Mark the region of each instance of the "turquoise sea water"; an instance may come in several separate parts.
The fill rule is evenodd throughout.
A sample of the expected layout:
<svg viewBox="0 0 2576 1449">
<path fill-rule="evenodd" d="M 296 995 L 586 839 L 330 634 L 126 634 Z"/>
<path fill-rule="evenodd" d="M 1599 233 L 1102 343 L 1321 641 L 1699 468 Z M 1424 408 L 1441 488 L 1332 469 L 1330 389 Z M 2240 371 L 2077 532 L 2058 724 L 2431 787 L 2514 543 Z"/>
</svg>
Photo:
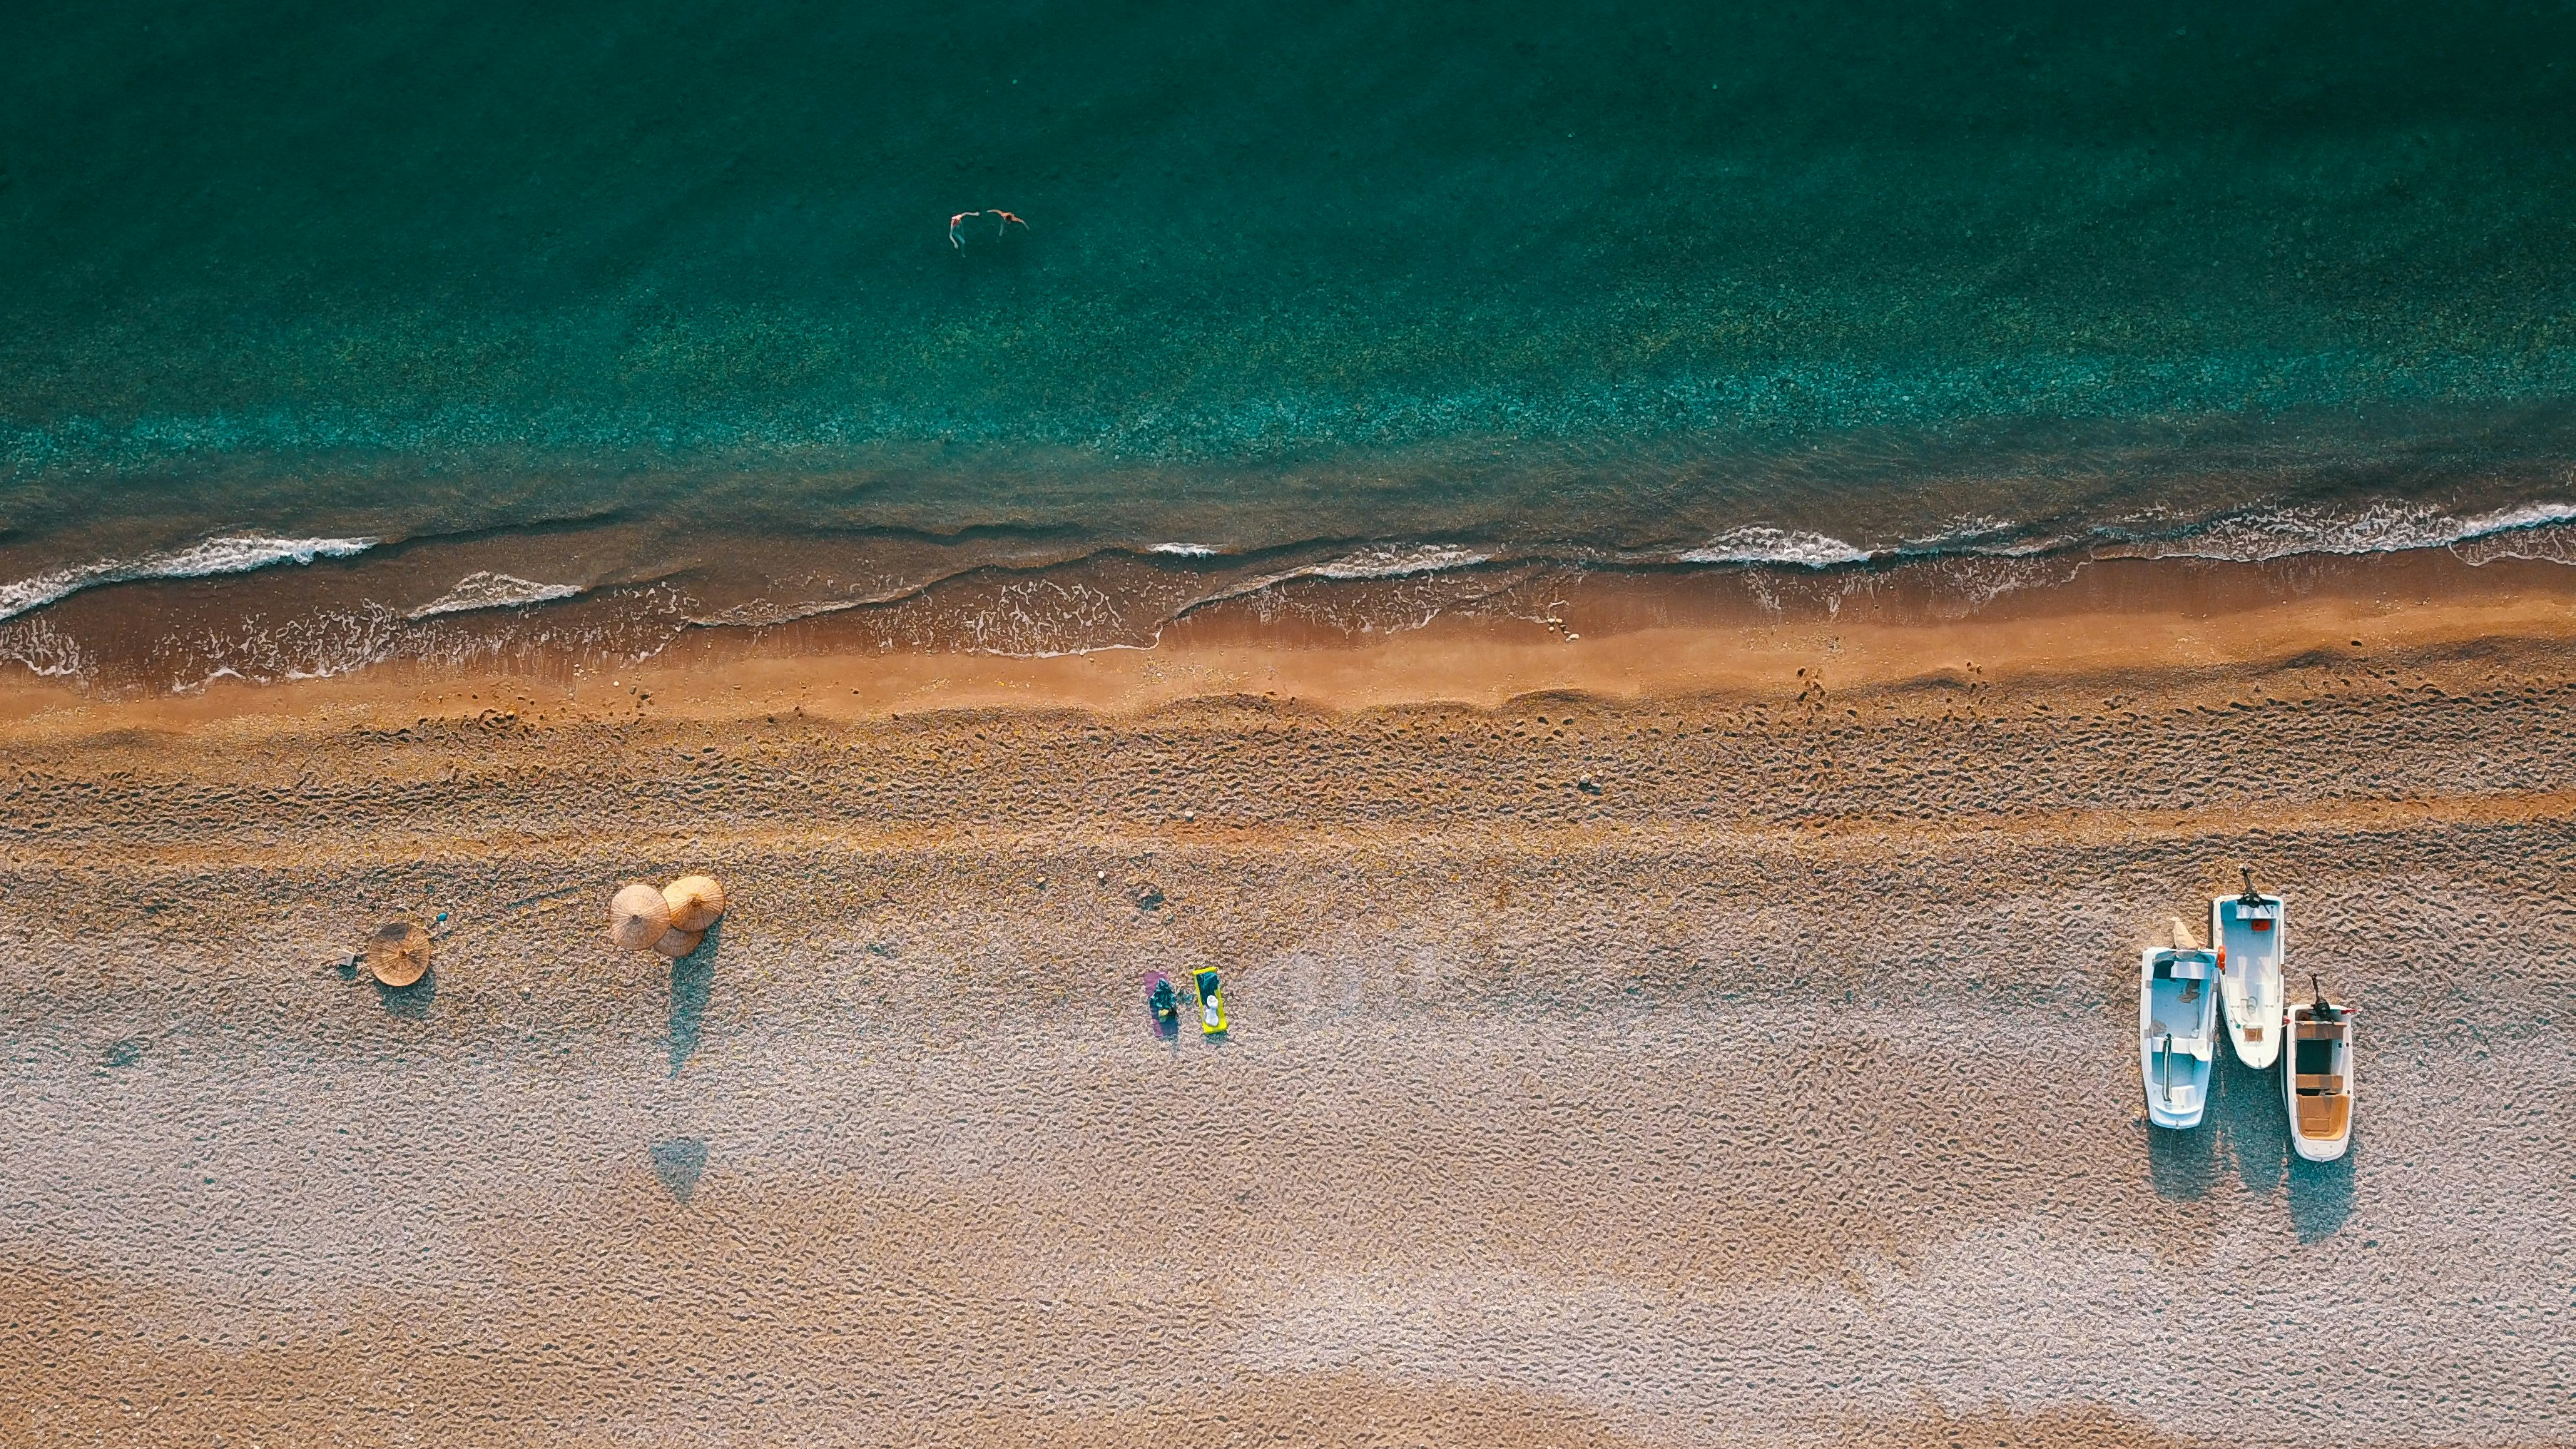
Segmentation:
<svg viewBox="0 0 2576 1449">
<path fill-rule="evenodd" d="M 1164 5 L 486 4 L 17 7 L 0 29 L 0 586 L 94 568 L 109 582 L 215 537 L 401 540 L 684 518 L 739 541 L 957 537 L 961 568 L 995 537 L 1061 554 L 1177 541 L 1235 551 L 1372 539 L 1677 558 L 1753 553 L 1776 534 L 1807 561 L 1967 539 L 2012 549 L 2235 532 L 2398 543 L 2548 520 L 2576 499 L 2576 12 L 2563 5 Z M 1027 220 L 995 241 L 949 217 L 992 206 Z M 542 534 L 517 560 L 543 577 Z"/>
</svg>

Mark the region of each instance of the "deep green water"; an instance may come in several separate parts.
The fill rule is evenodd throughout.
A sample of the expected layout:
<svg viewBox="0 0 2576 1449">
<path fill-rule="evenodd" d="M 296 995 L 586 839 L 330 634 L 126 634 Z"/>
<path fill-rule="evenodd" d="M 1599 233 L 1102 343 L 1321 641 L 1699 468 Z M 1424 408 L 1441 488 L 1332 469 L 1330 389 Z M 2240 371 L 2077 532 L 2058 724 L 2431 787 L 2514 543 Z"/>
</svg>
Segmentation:
<svg viewBox="0 0 2576 1449">
<path fill-rule="evenodd" d="M 1022 527 L 1242 544 L 1397 534 L 1682 541 L 1766 521 L 1881 545 L 1975 518 L 2038 527 L 2395 499 L 2460 512 L 2576 498 L 2576 11 L 2565 5 L 1366 5 L 733 4 L 21 5 L 0 22 L 0 522 L 22 555 L 236 528 L 391 536 L 690 508 L 750 529 Z M 1004 246 L 952 249 L 949 215 L 1006 206 L 1032 225 Z"/>
</svg>

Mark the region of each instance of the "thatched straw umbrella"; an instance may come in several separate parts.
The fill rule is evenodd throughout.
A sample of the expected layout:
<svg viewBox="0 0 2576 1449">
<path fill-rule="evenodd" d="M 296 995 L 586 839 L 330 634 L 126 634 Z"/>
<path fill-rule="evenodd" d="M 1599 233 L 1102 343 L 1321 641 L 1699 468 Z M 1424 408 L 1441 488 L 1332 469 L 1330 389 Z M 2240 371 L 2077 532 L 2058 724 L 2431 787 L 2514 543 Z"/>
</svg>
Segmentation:
<svg viewBox="0 0 2576 1449">
<path fill-rule="evenodd" d="M 614 895 L 610 907 L 608 933 L 611 940 L 622 949 L 640 950 L 652 948 L 671 927 L 671 911 L 660 890 L 648 884 L 638 882 L 625 885 Z"/>
<path fill-rule="evenodd" d="M 705 937 L 705 931 L 683 931 L 675 928 L 668 931 L 653 945 L 652 950 L 663 957 L 675 960 L 685 957 L 695 950 Z"/>
<path fill-rule="evenodd" d="M 431 937 L 426 930 L 411 922 L 395 922 L 379 927 L 365 953 L 366 965 L 373 976 L 385 986 L 399 988 L 413 985 L 427 972 L 431 963 Z"/>
<path fill-rule="evenodd" d="M 686 875 L 675 880 L 661 892 L 669 908 L 671 929 L 685 932 L 703 932 L 721 916 L 726 908 L 723 887 L 715 878 L 704 875 Z"/>
</svg>

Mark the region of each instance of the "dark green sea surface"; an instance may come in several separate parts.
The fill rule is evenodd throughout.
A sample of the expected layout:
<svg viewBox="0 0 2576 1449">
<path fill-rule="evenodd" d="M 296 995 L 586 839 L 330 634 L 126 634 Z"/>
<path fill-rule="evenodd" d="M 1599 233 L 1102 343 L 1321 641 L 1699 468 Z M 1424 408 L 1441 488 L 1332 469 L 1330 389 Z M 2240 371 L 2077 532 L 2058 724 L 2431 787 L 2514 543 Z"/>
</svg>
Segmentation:
<svg viewBox="0 0 2576 1449">
<path fill-rule="evenodd" d="M 93 557 L 109 538 L 165 545 L 213 529 L 400 536 L 692 509 L 748 530 L 1007 528 L 1254 546 L 1317 538 L 1427 536 L 1683 542 L 1762 522 L 1882 545 L 1959 526 L 2187 525 L 2247 509 L 2407 502 L 2471 513 L 2576 497 L 2576 10 L 2564 4 L 786 4 L 474 3 L 13 6 L 0 22 L 0 523 L 18 552 Z M 951 246 L 950 214 L 993 206 L 1028 220 L 1002 243 Z"/>
</svg>

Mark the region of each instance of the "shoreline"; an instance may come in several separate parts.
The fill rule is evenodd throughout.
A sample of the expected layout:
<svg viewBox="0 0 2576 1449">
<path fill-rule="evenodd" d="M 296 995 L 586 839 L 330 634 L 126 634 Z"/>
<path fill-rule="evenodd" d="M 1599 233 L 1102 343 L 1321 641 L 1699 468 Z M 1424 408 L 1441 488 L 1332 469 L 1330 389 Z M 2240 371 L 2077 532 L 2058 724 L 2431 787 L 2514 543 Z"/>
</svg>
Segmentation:
<svg viewBox="0 0 2576 1449">
<path fill-rule="evenodd" d="M 721 718 L 797 711 L 832 720 L 972 709 L 1077 710 L 1114 716 L 1231 696 L 1349 711 L 1438 704 L 1493 710 L 1525 696 L 1561 694 L 1611 700 L 1907 693 L 2013 682 L 2033 686 L 2140 677 L 2182 680 L 2264 675 L 2293 665 L 2356 668 L 2480 646 L 2544 651 L 2576 646 L 2576 567 L 2518 559 L 2470 565 L 2439 551 L 2248 564 L 2114 559 L 2059 566 L 2064 576 L 1963 606 L 1934 570 L 1778 576 L 1594 573 L 1547 579 L 1544 613 L 1455 607 L 1392 633 L 1330 617 L 1281 617 L 1258 601 L 1220 602 L 1163 627 L 1151 646 L 1102 648 L 1046 657 L 884 647 L 864 619 L 837 614 L 764 629 L 685 630 L 641 660 L 570 648 L 448 664 L 386 662 L 334 677 L 263 683 L 221 678 L 194 692 L 154 694 L 83 688 L 13 669 L 0 676 L 0 719 L 13 729 L 164 728 L 255 716 L 461 716 L 503 709 L 555 719 Z M 1336 589 L 1365 621 L 1370 585 Z"/>
</svg>

